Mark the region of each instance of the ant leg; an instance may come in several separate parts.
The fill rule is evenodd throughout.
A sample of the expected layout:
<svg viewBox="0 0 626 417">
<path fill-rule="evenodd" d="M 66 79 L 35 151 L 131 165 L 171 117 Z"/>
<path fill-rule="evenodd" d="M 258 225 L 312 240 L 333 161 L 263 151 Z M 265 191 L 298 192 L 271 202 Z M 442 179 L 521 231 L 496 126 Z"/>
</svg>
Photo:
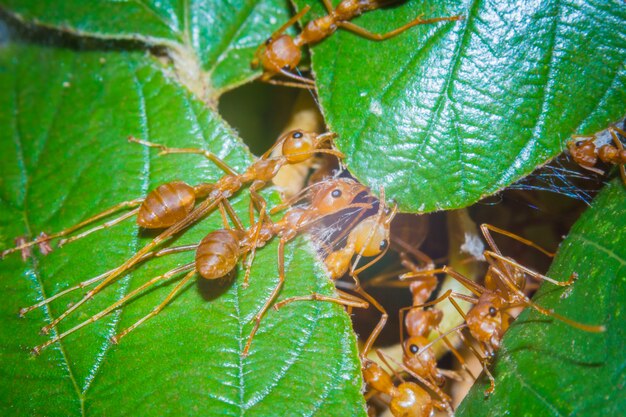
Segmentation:
<svg viewBox="0 0 626 417">
<path fill-rule="evenodd" d="M 445 273 L 455 279 L 469 290 L 475 295 L 479 298 L 481 296 L 483 291 L 484 291 L 484 287 L 469 279 L 453 269 L 445 265 L 442 269 L 444 273 Z"/>
<path fill-rule="evenodd" d="M 322 0 L 323 3 L 325 8 L 326 8 L 328 14 L 331 14 L 334 10 L 334 8 L 330 0 Z"/>
<path fill-rule="evenodd" d="M 376 308 L 381 314 L 381 316 L 377 324 L 368 337 L 361 353 L 361 357 L 366 357 L 368 353 L 386 324 L 388 318 L 388 314 L 383 306 L 373 297 L 362 288 L 357 274 L 361 272 L 372 264 L 371 262 L 363 267 L 356 270 L 352 270 L 350 274 L 356 286 L 353 290 Z M 386 250 L 376 257 L 374 261 L 377 261 L 386 251 Z"/>
<path fill-rule="evenodd" d="M 277 284 L 261 309 L 254 318 L 254 326 L 249 336 L 246 344 L 242 353 L 243 358 L 247 356 L 254 336 L 259 328 L 261 320 L 264 315 L 276 298 L 281 290 L 285 280 L 284 261 L 284 248 L 285 242 L 282 238 L 279 242 L 278 251 L 278 258 L 279 280 Z"/>
<path fill-rule="evenodd" d="M 485 257 L 494 268 L 498 271 L 498 275 L 502 275 L 494 261 L 494 259 L 507 264 L 518 270 L 523 272 L 535 279 L 549 282 L 557 286 L 570 286 L 576 281 L 578 277 L 577 273 L 573 272 L 567 281 L 558 281 L 537 272 L 525 267 L 513 260 L 496 253 L 495 252 L 485 251 L 484 253 Z"/>
<path fill-rule="evenodd" d="M 305 15 L 310 10 L 310 6 L 307 5 L 299 12 L 291 18 L 276 31 L 272 34 L 272 38 L 273 37 L 277 35 L 280 35 L 288 28 L 293 25 Z"/>
<path fill-rule="evenodd" d="M 472 373 L 468 366 L 466 362 L 458 350 L 455 348 L 453 343 L 447 337 L 443 337 L 443 341 L 455 357 L 459 363 L 461 367 L 471 378 L 475 380 L 476 376 Z M 442 369 L 440 372 L 445 376 L 453 379 L 462 380 L 457 372 Z M 458 336 L 460 332 L 458 332 L 457 335 Z"/>
<path fill-rule="evenodd" d="M 140 210 L 137 208 L 117 218 L 113 219 L 98 226 L 92 228 L 72 237 L 59 240 L 58 245 L 59 248 L 67 244 L 85 237 L 94 232 L 112 227 L 117 224 L 135 215 Z"/>
<path fill-rule="evenodd" d="M 11 253 L 23 250 L 32 246 L 40 244 L 51 240 L 57 238 L 65 236 L 92 223 L 108 216 L 122 209 L 135 207 L 139 205 L 143 202 L 143 198 L 126 201 L 118 204 L 83 221 L 61 231 L 48 235 L 43 235 L 29 242 L 20 244 L 13 248 L 8 249 L 2 252 L 0 256 L 2 258 Z"/>
<path fill-rule="evenodd" d="M 394 363 L 429 389 L 436 393 L 445 404 L 447 404 L 451 401 L 450 397 L 446 394 L 438 387 L 424 378 L 418 375 L 403 364 L 399 363 L 382 351 L 376 350 L 379 357 L 392 372 L 397 376 L 399 376 L 393 367 L 392 368 L 389 362 Z M 451 410 L 451 406 L 449 406 L 448 410 Z M 400 380 L 404 380 L 401 377 Z"/>
<path fill-rule="evenodd" d="M 195 262 L 187 265 L 186 267 L 193 266 L 193 269 L 183 278 L 160 304 L 149 313 L 145 316 L 113 337 L 111 337 L 111 342 L 115 344 L 119 343 L 122 337 L 126 336 L 126 335 L 149 319 L 157 315 L 164 307 L 168 305 L 171 301 L 181 290 L 196 273 L 195 266 Z"/>
<path fill-rule="evenodd" d="M 304 296 L 296 296 L 285 299 L 277 303 L 272 307 L 276 310 L 279 310 L 287 305 L 297 301 L 325 301 L 335 303 L 344 306 L 358 308 L 368 308 L 370 304 L 358 297 L 353 296 L 340 290 L 337 290 L 339 297 L 326 296 L 316 293 Z"/>
<path fill-rule="evenodd" d="M 381 274 L 363 283 L 363 287 L 383 287 L 400 288 L 404 288 L 408 287 L 411 283 L 399 281 L 401 280 L 396 279 L 406 270 L 402 269 Z"/>
<path fill-rule="evenodd" d="M 571 326 L 587 332 L 596 332 L 594 333 L 604 332 L 606 329 L 604 325 L 588 325 L 577 322 L 555 313 L 553 310 L 544 308 L 530 300 L 521 290 L 514 285 L 510 278 L 498 271 L 498 276 L 521 301 L 521 302 L 542 314 L 553 317 Z"/>
<path fill-rule="evenodd" d="M 485 356 L 480 354 L 474 346 L 463 336 L 462 332 L 458 332 L 458 337 L 463 343 L 472 353 L 478 360 L 481 364 L 484 371 L 490 382 L 490 386 L 484 393 L 485 397 L 489 396 L 494 392 L 495 388 L 495 380 L 492 374 L 488 368 L 489 363 L 489 359 Z M 478 379 L 470 373 L 475 380 Z"/>
<path fill-rule="evenodd" d="M 626 131 L 623 130 L 614 126 L 609 130 L 614 142 L 616 147 L 621 151 L 624 151 L 624 146 L 618 136 L 618 134 L 625 138 L 626 138 Z M 626 167 L 624 163 L 619 164 L 619 169 L 622 180 L 626 186 Z"/>
<path fill-rule="evenodd" d="M 108 307 L 72 328 L 56 336 L 45 343 L 34 348 L 33 349 L 33 354 L 37 355 L 44 349 L 54 343 L 59 341 L 83 327 L 102 318 L 117 308 L 123 305 L 128 301 L 146 289 L 161 281 L 165 281 L 177 274 L 189 270 L 195 268 L 195 263 L 192 262 L 169 271 L 166 273 L 151 279 Z"/>
<path fill-rule="evenodd" d="M 140 261 L 148 253 L 162 242 L 194 223 L 211 211 L 223 200 L 222 196 L 202 201 L 187 217 L 165 230 L 113 271 L 106 279 L 93 289 L 89 291 L 79 300 L 49 324 L 41 329 L 42 333 L 47 334 L 51 329 L 81 306 L 83 304 L 92 298 L 105 287 Z"/>
<path fill-rule="evenodd" d="M 244 230 L 244 228 L 240 218 L 235 211 L 230 203 L 227 199 L 222 199 L 219 204 L 219 208 L 222 216 L 223 225 L 227 228 L 229 227 L 227 217 L 231 219 L 235 226 L 236 230 Z"/>
<path fill-rule="evenodd" d="M 104 279 L 116 270 L 112 269 L 91 279 L 84 281 L 72 287 L 66 289 L 52 296 L 45 299 L 34 305 L 24 308 L 19 311 L 19 316 L 22 317 L 30 311 L 48 304 L 53 301 L 71 292 L 88 286 Z M 161 257 L 170 254 L 193 250 L 197 249 L 198 244 L 190 244 L 192 245 L 187 245 L 163 249 L 158 251 L 150 252 L 143 257 L 142 257 L 141 261 L 155 257 Z"/>
<path fill-rule="evenodd" d="M 496 254 L 502 255 L 499 249 L 489 231 L 490 231 L 506 236 L 526 245 L 535 249 L 541 252 L 547 256 L 553 258 L 556 254 L 547 250 L 538 245 L 533 242 L 515 234 L 491 225 L 486 223 L 482 223 L 480 227 L 483 235 L 485 238 L 492 251 L 498 253 Z"/>
<path fill-rule="evenodd" d="M 242 284 L 243 288 L 247 288 L 249 285 L 249 280 L 251 269 L 256 253 L 257 246 L 260 239 L 260 233 L 264 224 L 265 219 L 267 216 L 266 208 L 267 204 L 265 200 L 257 191 L 257 187 L 260 187 L 265 184 L 261 182 L 254 182 L 250 188 L 250 194 L 251 198 L 249 207 L 250 215 L 250 220 L 251 228 L 254 223 L 254 216 L 253 205 L 257 205 L 257 211 L 259 212 L 259 216 L 252 242 L 253 242 L 252 247 L 249 253 L 249 257 L 245 260 L 246 268 L 243 282 Z"/>
<path fill-rule="evenodd" d="M 311 88 L 315 88 L 313 84 L 299 80 L 299 77 L 294 74 L 289 73 L 289 78 L 297 77 L 297 79 L 303 83 L 298 83 L 270 78 L 264 81 L 270 84 L 288 87 L 298 88 L 310 90 Z M 288 71 L 284 71 L 283 74 L 287 76 Z M 302 80 L 307 80 L 306 78 L 302 77 Z"/>
<path fill-rule="evenodd" d="M 178 148 L 168 147 L 164 145 L 143 140 L 130 136 L 127 141 L 140 144 L 149 147 L 160 149 L 159 155 L 174 154 L 198 154 L 203 156 L 211 161 L 228 175 L 239 175 L 230 166 L 216 155 L 206 150 L 195 148 Z"/>
<path fill-rule="evenodd" d="M 337 25 L 367 39 L 376 41 L 380 41 L 388 39 L 398 35 L 412 27 L 423 24 L 430 24 L 445 21 L 456 21 L 464 19 L 464 17 L 458 14 L 457 16 L 423 19 L 419 17 L 412 21 L 396 29 L 384 34 L 375 34 L 353 23 L 345 21 L 338 22 Z"/>
<path fill-rule="evenodd" d="M 367 301 L 373 305 L 381 314 L 381 316 L 377 324 L 373 330 L 368 337 L 361 353 L 361 357 L 366 357 L 378 337 L 380 333 L 383 329 L 388 319 L 388 314 L 383 306 L 372 296 L 360 287 L 360 283 L 358 283 L 355 292 L 363 297 Z"/>
</svg>

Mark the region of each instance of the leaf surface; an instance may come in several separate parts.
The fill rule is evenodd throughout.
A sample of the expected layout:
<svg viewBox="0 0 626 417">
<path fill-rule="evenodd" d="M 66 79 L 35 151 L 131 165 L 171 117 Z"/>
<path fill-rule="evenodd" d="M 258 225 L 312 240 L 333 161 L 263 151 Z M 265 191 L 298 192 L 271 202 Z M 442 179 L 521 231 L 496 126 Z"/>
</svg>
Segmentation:
<svg viewBox="0 0 626 417">
<path fill-rule="evenodd" d="M 0 4 L 21 20 L 65 31 L 79 35 L 105 39 L 136 40 L 152 45 L 166 47 L 177 65 L 182 78 L 193 78 L 188 82 L 202 84 L 195 89 L 209 89 L 203 93 L 210 99 L 214 99 L 222 92 L 250 80 L 259 74 L 259 70 L 254 70 L 249 66 L 255 50 L 273 31 L 289 18 L 289 9 L 285 0 L 188 0 L 184 1 L 166 0 L 103 1 L 87 2 L 80 0 L 63 1 L 62 6 L 54 2 L 43 2 L 36 0 L 1 0 Z"/>
<path fill-rule="evenodd" d="M 496 381 L 496 391 L 486 400 L 482 397 L 487 384 L 476 384 L 457 412 L 457 416 L 596 416 L 621 415 L 626 405 L 626 399 L 624 395 L 626 356 L 624 345 L 626 334 L 626 190 L 617 178 L 607 186 L 572 229 L 562 245 L 548 275 L 558 280 L 566 280 L 573 271 L 579 274 L 579 280 L 569 289 L 556 289 L 548 284 L 542 286 L 534 298 L 537 303 L 573 320 L 589 324 L 605 324 L 605 333 L 588 333 L 549 318 L 529 309 L 521 314 L 504 337 L 503 345 L 492 368 Z"/>
<path fill-rule="evenodd" d="M 35 358 L 28 351 L 52 336 L 38 336 L 38 330 L 80 298 L 85 289 L 54 301 L 48 308 L 37 309 L 20 320 L 17 310 L 119 265 L 151 239 L 153 233 L 141 232 L 131 220 L 60 248 L 44 257 L 33 249 L 34 258 L 24 263 L 16 253 L 0 262 L 0 285 L 6 297 L 0 308 L 0 414 L 4 416 L 178 415 L 266 416 L 365 415 L 355 338 L 348 317 L 338 305 L 319 302 L 295 303 L 279 311 L 269 311 L 254 341 L 248 358 L 241 356 L 254 316 L 278 281 L 276 241 L 258 253 L 248 289 L 241 287 L 242 273 L 232 282 L 194 281 L 163 311 L 113 346 L 108 339 L 143 316 L 167 296 L 181 276 L 150 290 L 124 307 L 53 345 Z M 10 43 L 0 47 L 0 127 L 0 248 L 11 247 L 15 237 L 60 230 L 122 201 L 142 196 L 164 182 L 181 179 L 191 184 L 218 179 L 223 173 L 199 155 L 156 155 L 156 151 L 125 141 L 129 135 L 173 146 L 201 147 L 212 151 L 241 172 L 253 159 L 231 129 L 180 85 L 166 77 L 158 62 L 140 53 L 69 49 Z M 172 255 L 142 264 L 84 305 L 52 332 L 64 331 L 101 310 L 156 275 L 194 260 L 194 253 Z M 332 294 L 332 287 L 303 239 L 285 246 L 286 285 L 280 297 L 317 292 Z M 207 232 L 223 227 L 219 215 L 213 215 L 176 239 L 172 245 L 198 242 Z M 245 189 L 232 200 L 246 221 L 247 202 Z"/>
<path fill-rule="evenodd" d="M 324 115 L 330 128 L 339 134 L 337 145 L 347 155 L 346 164 L 357 178 L 375 189 L 383 185 L 388 196 L 398 202 L 402 211 L 419 212 L 464 207 L 511 184 L 561 152 L 573 133 L 590 134 L 623 117 L 626 98 L 626 5 L 622 2 L 594 2 L 586 0 L 514 2 L 510 1 L 464 2 L 451 1 L 408 1 L 396 6 L 368 12 L 352 22 L 374 33 L 384 33 L 400 27 L 419 15 L 425 18 L 461 15 L 465 20 L 417 26 L 392 39 L 380 42 L 368 40 L 342 29 L 312 48 L 312 63 Z M 326 14 L 319 1 L 295 0 L 300 9 L 310 2 L 313 8 L 304 21 Z M 380 155 L 385 155 L 385 164 L 380 163 Z"/>
</svg>

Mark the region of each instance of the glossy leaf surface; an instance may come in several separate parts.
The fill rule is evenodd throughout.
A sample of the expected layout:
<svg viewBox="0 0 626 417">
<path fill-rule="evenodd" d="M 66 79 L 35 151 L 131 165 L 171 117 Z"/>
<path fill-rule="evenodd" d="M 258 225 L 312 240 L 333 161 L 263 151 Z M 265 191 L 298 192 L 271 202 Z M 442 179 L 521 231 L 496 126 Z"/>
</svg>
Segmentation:
<svg viewBox="0 0 626 417">
<path fill-rule="evenodd" d="M 626 5 L 622 2 L 561 1 L 552 0 L 526 2 L 502 1 L 471 2 L 449 1 L 407 1 L 395 6 L 366 13 L 352 22 L 372 32 L 384 33 L 400 27 L 417 16 L 434 17 L 462 15 L 465 20 L 417 26 L 392 39 L 380 42 L 368 40 L 342 29 L 312 48 L 312 62 L 324 115 L 330 128 L 339 134 L 338 146 L 347 155 L 346 164 L 357 178 L 375 189 L 383 184 L 389 197 L 397 201 L 402 211 L 421 212 L 466 206 L 513 183 L 562 151 L 567 140 L 574 133 L 595 133 L 623 116 L 626 99 Z M 312 3 L 313 9 L 304 20 L 326 14 L 320 2 L 297 0 L 299 7 Z"/>
<path fill-rule="evenodd" d="M 171 57 L 179 63 L 179 69 L 207 89 L 204 93 L 210 99 L 216 98 L 221 92 L 254 78 L 259 73 L 251 69 L 250 62 L 258 45 L 289 17 L 288 4 L 283 0 L 255 0 L 205 1 L 199 0 L 181 1 L 169 0 L 109 1 L 87 2 L 80 0 L 63 1 L 62 5 L 56 2 L 44 2 L 36 0 L 1 0 L 0 5 L 5 7 L 9 13 L 27 22 L 50 27 L 78 35 L 106 39 L 112 39 L 144 42 L 148 45 L 169 47 Z M 202 74 L 194 74 L 201 69 Z"/>
<path fill-rule="evenodd" d="M 534 298 L 537 303 L 573 320 L 589 324 L 605 324 L 605 333 L 588 333 L 532 311 L 524 311 L 506 334 L 493 371 L 496 381 L 496 392 L 485 401 L 483 393 L 487 384 L 476 384 L 458 411 L 456 416 L 564 416 L 605 416 L 622 414 L 626 403 L 623 388 L 626 382 L 623 371 L 626 361 L 626 332 L 626 190 L 620 181 L 614 180 L 596 199 L 591 207 L 574 226 L 560 249 L 548 276 L 565 281 L 573 271 L 579 274 L 579 279 L 570 289 L 556 289 L 548 284 L 544 285 Z"/>
<path fill-rule="evenodd" d="M 34 248 L 34 258 L 24 262 L 15 253 L 0 262 L 0 286 L 5 297 L 0 309 L 0 414 L 4 416 L 43 415 L 83 416 L 98 415 L 234 415 L 239 416 L 364 415 L 364 408 L 355 339 L 348 317 L 338 305 L 318 302 L 295 303 L 280 311 L 269 311 L 246 359 L 241 354 L 255 315 L 277 282 L 277 242 L 258 252 L 248 289 L 241 288 L 242 270 L 234 282 L 193 282 L 163 312 L 139 327 L 115 346 L 108 339 L 146 314 L 170 292 L 177 279 L 152 289 L 115 313 L 75 333 L 33 358 L 29 350 L 52 336 L 38 336 L 38 330 L 83 295 L 84 289 L 18 319 L 17 310 L 116 266 L 148 242 L 153 233 L 140 232 L 132 220 L 65 246 L 44 257 Z M 191 184 L 218 179 L 222 174 L 214 165 L 197 155 L 156 156 L 156 151 L 125 141 L 129 135 L 174 146 L 202 147 L 216 153 L 237 170 L 242 170 L 252 161 L 247 149 L 218 117 L 176 83 L 166 77 L 157 62 L 140 53 L 90 50 L 77 51 L 49 46 L 4 44 L 0 49 L 0 230 L 1 248 L 12 246 L 14 237 L 60 230 L 119 202 L 142 196 L 158 185 L 171 180 L 183 180 Z M 91 316 L 152 277 L 193 260 L 193 253 L 167 256 L 137 267 L 62 322 L 56 331 L 63 331 Z M 331 293 L 333 288 L 301 239 L 287 245 L 285 259 L 287 282 L 281 297 L 314 292 Z M 175 240 L 174 245 L 197 242 L 209 231 L 223 227 L 219 215 L 213 215 Z M 246 222 L 247 205 L 245 189 L 233 201 Z"/>
</svg>

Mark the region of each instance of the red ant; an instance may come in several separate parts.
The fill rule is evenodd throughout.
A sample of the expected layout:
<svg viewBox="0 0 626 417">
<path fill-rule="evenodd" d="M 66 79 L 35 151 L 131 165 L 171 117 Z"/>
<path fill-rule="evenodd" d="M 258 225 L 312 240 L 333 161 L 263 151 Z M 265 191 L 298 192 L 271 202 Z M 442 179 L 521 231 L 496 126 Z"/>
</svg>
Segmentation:
<svg viewBox="0 0 626 417">
<path fill-rule="evenodd" d="M 150 203 L 144 204 L 148 212 L 168 216 L 176 212 L 177 219 L 173 224 L 121 265 L 116 268 L 98 285 L 48 325 L 43 327 L 41 331 L 45 334 L 53 327 L 100 291 L 111 282 L 137 263 L 156 246 L 200 219 L 239 190 L 246 183 L 253 183 L 249 188 L 251 198 L 250 213 L 253 218 L 253 203 L 261 213 L 265 211 L 265 202 L 257 192 L 270 181 L 282 166 L 306 160 L 318 152 L 327 153 L 342 157 L 341 153 L 332 149 L 320 149 L 321 145 L 335 137 L 334 133 L 318 134 L 294 130 L 283 135 L 272 148 L 265 153 L 242 174 L 237 174 L 223 162 L 217 164 L 228 173 L 214 184 L 202 184 L 193 188 L 193 192 L 198 196 L 207 198 L 189 212 L 184 209 L 171 211 L 158 209 Z M 180 153 L 201 154 L 214 161 L 220 160 L 208 151 L 190 148 L 170 148 L 162 145 L 130 138 L 130 140 L 151 147 L 161 149 L 161 154 Z M 48 236 L 47 240 L 67 234 L 124 207 L 141 204 L 142 200 L 138 199 L 128 202 L 124 202 L 77 225 L 58 233 Z M 129 217 L 135 213 L 129 212 L 107 224 L 96 227 L 74 238 L 79 238 Z M 283 152 L 281 156 L 270 157 L 271 151 L 278 146 L 282 147 Z M 164 203 L 154 194 L 154 198 L 145 198 L 146 201 Z M 23 245 L 4 252 L 10 252 L 23 249 Z M 174 202 L 188 201 L 174 197 Z M 38 239 L 29 244 L 39 244 Z M 163 190 L 157 189 L 153 193 L 159 193 Z"/>
<path fill-rule="evenodd" d="M 362 358 L 366 357 L 373 344 L 386 323 L 388 314 L 381 304 L 364 290 L 361 286 L 358 274 L 377 262 L 386 252 L 389 246 L 390 224 L 396 213 L 397 205 L 390 209 L 386 206 L 384 191 L 381 187 L 378 213 L 368 217 L 361 221 L 349 233 L 346 245 L 342 248 L 329 253 L 325 260 L 325 264 L 329 273 L 331 280 L 336 281 L 348 272 L 355 284 L 352 290 L 365 299 L 381 312 L 381 317 L 377 325 L 368 338 L 361 353 Z M 344 300 L 348 295 L 344 295 L 338 299 L 317 294 L 313 294 L 306 296 L 291 297 L 280 302 L 273 307 L 277 310 L 294 301 L 311 300 L 318 300 L 336 302 L 342 304 L 347 304 Z M 357 269 L 358 264 L 362 256 L 375 258 Z M 350 263 L 355 255 L 357 255 L 355 261 Z"/>
<path fill-rule="evenodd" d="M 170 227 L 184 220 L 191 214 L 197 199 L 207 197 L 211 203 L 221 198 L 228 198 L 238 191 L 245 183 L 253 182 L 251 189 L 254 200 L 261 201 L 256 192 L 275 176 L 277 171 L 284 165 L 297 163 L 308 159 L 318 152 L 331 154 L 340 158 L 344 157 L 340 152 L 330 149 L 321 149 L 322 145 L 336 136 L 332 133 L 318 134 L 295 130 L 284 134 L 275 144 L 242 174 L 238 174 L 221 159 L 209 151 L 193 148 L 174 148 L 130 137 L 128 141 L 159 149 L 160 155 L 189 153 L 202 155 L 213 162 L 227 174 L 215 184 L 206 183 L 195 186 L 191 186 L 183 182 L 176 181 L 160 185 L 145 197 L 119 203 L 112 207 L 64 230 L 49 235 L 42 233 L 40 237 L 30 242 L 22 242 L 2 252 L 2 257 L 14 252 L 23 250 L 35 245 L 39 245 L 67 235 L 123 209 L 128 208 L 139 207 L 117 218 L 72 237 L 58 241 L 60 246 L 84 237 L 98 230 L 109 228 L 137 214 L 137 224 L 141 227 L 151 229 L 160 229 Z M 282 155 L 270 156 L 273 150 L 278 147 L 282 147 Z"/>
<path fill-rule="evenodd" d="M 435 408 L 446 412 L 452 416 L 453 412 L 447 396 L 441 397 L 440 401 L 434 400 L 429 392 L 416 383 L 408 381 L 404 381 L 400 376 L 396 374 L 402 382 L 397 386 L 393 383 L 391 376 L 381 367 L 375 362 L 365 358 L 363 365 L 363 377 L 368 386 L 373 390 L 390 396 L 389 407 L 391 414 L 395 417 L 429 417 L 433 415 Z M 440 393 L 442 392 L 421 378 L 417 379 L 433 391 Z M 380 358 L 389 366 L 379 350 L 377 352 Z"/>
<path fill-rule="evenodd" d="M 445 267 L 440 270 L 434 270 L 429 273 L 442 272 L 454 278 L 475 295 L 469 296 L 449 290 L 435 300 L 421 305 L 423 306 L 434 305 L 444 300 L 448 299 L 466 322 L 457 328 L 467 327 L 473 338 L 480 343 L 487 357 L 482 359 L 482 355 L 475 351 L 471 345 L 466 343 L 481 361 L 492 384 L 485 394 L 490 395 L 496 386 L 487 366 L 487 359 L 493 357 L 500 347 L 502 338 L 513 319 L 508 310 L 521 307 L 530 307 L 545 315 L 551 316 L 569 325 L 588 332 L 603 332 L 606 327 L 582 324 L 562 316 L 531 301 L 523 292 L 526 282 L 526 276 L 552 283 L 559 286 L 568 286 L 574 283 L 577 276 L 573 273 L 568 281 L 560 282 L 524 267 L 512 259 L 502 255 L 489 231 L 505 235 L 534 248 L 549 256 L 554 255 L 534 243 L 511 233 L 487 224 L 482 224 L 481 230 L 491 250 L 484 251 L 485 258 L 489 264 L 485 277 L 485 286 L 472 281 L 450 268 Z M 475 305 L 466 314 L 455 299 L 467 301 Z M 419 349 L 418 355 L 433 343 Z"/>
<path fill-rule="evenodd" d="M 149 319 L 159 313 L 185 286 L 197 272 L 205 279 L 215 279 L 228 275 L 236 266 L 240 258 L 262 246 L 274 236 L 279 236 L 279 283 L 264 306 L 255 318 L 255 326 L 249 337 L 243 355 L 247 355 L 253 337 L 263 315 L 278 294 L 284 279 L 284 265 L 283 252 L 285 243 L 322 217 L 346 209 L 355 207 L 366 208 L 370 205 L 363 203 L 352 203 L 356 196 L 367 191 L 367 188 L 350 179 L 338 179 L 312 186 L 301 193 L 311 196 L 311 205 L 305 208 L 292 207 L 279 222 L 269 223 L 264 220 L 264 212 L 260 213 L 259 221 L 247 230 L 243 229 L 239 220 L 227 200 L 222 201 L 222 216 L 226 228 L 209 233 L 199 244 L 165 249 L 158 252 L 150 252 L 141 259 L 196 249 L 196 258 L 194 262 L 175 268 L 162 275 L 153 278 L 97 314 L 34 349 L 34 353 L 38 354 L 41 350 L 83 327 L 98 320 L 152 286 L 169 279 L 182 272 L 188 272 L 163 301 L 147 315 L 112 338 L 113 343 L 118 343 L 120 339 Z M 84 287 L 107 275 L 106 274 L 80 284 L 64 292 Z M 44 304 L 59 296 L 58 294 L 53 297 L 23 311 L 24 313 Z M 246 270 L 244 285 L 246 285 L 252 263 L 250 257 Z M 235 229 L 228 228 L 227 214 L 236 225 Z M 354 302 L 349 304 L 364 308 L 367 304 Z"/>
<path fill-rule="evenodd" d="M 402 264 L 409 267 L 411 271 L 401 276 L 400 280 L 412 280 L 409 287 L 413 297 L 413 305 L 400 310 L 400 337 L 403 350 L 403 364 L 414 373 L 438 386 L 443 386 L 446 377 L 459 380 L 461 379 L 457 372 L 441 369 L 437 365 L 437 356 L 429 340 L 431 333 L 437 331 L 444 342 L 447 350 L 451 351 L 464 369 L 470 376 L 474 377 L 467 367 L 463 358 L 446 336 L 441 336 L 439 326 L 443 318 L 443 312 L 436 308 L 427 309 L 423 308 L 432 304 L 427 302 L 438 285 L 438 281 L 435 274 L 441 270 L 431 270 L 426 273 L 419 269 L 409 261 Z M 405 325 L 409 336 L 405 341 L 403 334 L 403 324 Z M 404 311 L 408 311 L 405 317 Z"/>
<path fill-rule="evenodd" d="M 613 140 L 614 146 L 608 143 L 601 146 L 596 145 L 597 135 L 590 136 L 585 136 L 575 135 L 573 140 L 568 143 L 568 149 L 574 161 L 583 168 L 604 176 L 604 171 L 595 167 L 599 160 L 605 163 L 618 165 L 622 181 L 626 186 L 626 150 L 618 136 L 626 137 L 626 132 L 615 126 L 611 126 L 607 129 Z"/>
<path fill-rule="evenodd" d="M 322 0 L 327 12 L 325 16 L 309 21 L 302 31 L 294 38 L 284 33 L 286 29 L 293 25 L 309 11 L 311 7 L 307 6 L 294 16 L 269 37 L 263 44 L 258 47 L 251 67 L 256 68 L 260 65 L 264 70 L 260 80 L 272 83 L 304 88 L 311 88 L 314 84 L 312 80 L 294 74 L 290 71 L 295 70 L 299 63 L 302 55 L 301 48 L 305 45 L 315 44 L 330 36 L 339 28 L 343 28 L 367 39 L 378 41 L 386 40 L 400 34 L 413 26 L 444 21 L 457 21 L 463 19 L 463 16 L 458 16 L 424 19 L 419 17 L 401 27 L 384 34 L 375 34 L 349 21 L 364 13 L 385 6 L 390 1 L 380 0 L 342 0 L 335 9 L 330 0 Z M 279 73 L 300 83 L 280 82 L 271 79 Z"/>
</svg>

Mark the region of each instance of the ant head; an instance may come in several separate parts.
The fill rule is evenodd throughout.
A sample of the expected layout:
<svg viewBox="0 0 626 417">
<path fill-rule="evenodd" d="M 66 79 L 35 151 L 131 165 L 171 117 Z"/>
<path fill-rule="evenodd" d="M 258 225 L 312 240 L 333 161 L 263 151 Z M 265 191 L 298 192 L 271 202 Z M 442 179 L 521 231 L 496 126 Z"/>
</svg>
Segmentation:
<svg viewBox="0 0 626 417">
<path fill-rule="evenodd" d="M 468 312 L 466 321 L 471 332 L 474 337 L 479 340 L 493 345 L 497 348 L 503 333 L 506 329 L 506 320 L 503 313 L 503 300 L 494 292 L 486 291 L 479 299 L 477 304 Z"/>
<path fill-rule="evenodd" d="M 406 339 L 404 347 L 405 347 L 405 354 L 407 358 L 411 359 L 415 358 L 422 362 L 434 361 L 436 364 L 436 358 L 433 351 L 429 348 L 424 350 L 420 352 L 425 346 L 429 344 L 429 340 L 424 337 L 420 336 L 413 336 Z M 416 355 L 419 353 L 419 356 Z"/>
<path fill-rule="evenodd" d="M 368 188 L 354 180 L 347 178 L 337 178 L 321 183 L 319 187 L 313 194 L 311 200 L 311 205 L 316 208 L 321 215 L 333 213 L 350 205 L 359 194 L 368 191 Z"/>
<path fill-rule="evenodd" d="M 414 382 L 402 382 L 397 388 L 397 394 L 392 397 L 389 406 L 392 415 L 397 416 L 429 416 L 434 414 L 433 400 L 429 393 Z"/>
<path fill-rule="evenodd" d="M 573 160 L 577 163 L 582 166 L 589 167 L 593 167 L 597 162 L 596 146 L 593 139 L 588 139 L 584 140 L 573 140 L 568 143 L 568 149 Z"/>
<path fill-rule="evenodd" d="M 291 71 L 297 67 L 301 59 L 301 51 L 300 47 L 296 45 L 292 37 L 284 34 L 276 37 L 273 36 L 267 39 L 257 50 L 254 58 L 252 62 L 252 67 L 255 68 L 260 64 L 266 73 L 275 74 L 285 71 Z"/>
<path fill-rule="evenodd" d="M 354 239 L 355 250 L 363 256 L 369 257 L 381 254 L 389 245 L 389 238 L 390 232 L 388 227 L 383 223 L 379 221 L 378 216 L 374 215 L 367 218 L 359 223 L 350 234 L 350 238 Z"/>
<path fill-rule="evenodd" d="M 389 246 L 390 240 L 390 224 L 397 211 L 397 205 L 390 209 L 385 203 L 385 195 L 384 190 L 381 186 L 380 191 L 380 203 L 378 213 L 365 219 L 356 226 L 350 234 L 349 239 L 352 239 L 356 252 L 363 256 L 369 257 L 379 255 L 386 251 Z"/>
<path fill-rule="evenodd" d="M 283 136 L 282 141 L 282 153 L 286 158 L 289 163 L 296 163 L 305 161 L 311 158 L 317 146 L 317 134 L 310 132 L 306 132 L 302 130 L 292 130 Z"/>
</svg>

